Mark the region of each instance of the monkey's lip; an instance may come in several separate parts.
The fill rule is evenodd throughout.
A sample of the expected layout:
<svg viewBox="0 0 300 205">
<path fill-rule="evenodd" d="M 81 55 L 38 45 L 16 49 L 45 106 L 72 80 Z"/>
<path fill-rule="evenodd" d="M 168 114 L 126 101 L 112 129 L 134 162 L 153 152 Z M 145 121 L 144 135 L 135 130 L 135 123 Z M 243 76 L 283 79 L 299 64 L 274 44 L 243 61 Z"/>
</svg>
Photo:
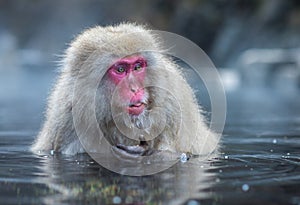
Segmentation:
<svg viewBox="0 0 300 205">
<path fill-rule="evenodd" d="M 134 102 L 136 103 L 132 102 L 134 103 L 130 103 L 127 109 L 129 114 L 132 115 L 138 115 L 142 113 L 145 108 L 146 104 L 142 102 Z"/>
</svg>

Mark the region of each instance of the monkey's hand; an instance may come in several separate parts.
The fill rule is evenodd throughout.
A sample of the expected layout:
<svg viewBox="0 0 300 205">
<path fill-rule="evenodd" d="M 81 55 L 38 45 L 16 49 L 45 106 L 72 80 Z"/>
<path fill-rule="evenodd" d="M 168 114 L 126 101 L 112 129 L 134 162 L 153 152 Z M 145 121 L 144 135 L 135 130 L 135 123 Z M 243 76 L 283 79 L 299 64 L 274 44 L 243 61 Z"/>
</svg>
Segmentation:
<svg viewBox="0 0 300 205">
<path fill-rule="evenodd" d="M 125 152 L 127 153 L 125 154 L 129 154 L 142 156 L 146 156 L 150 155 L 154 153 L 154 150 L 149 148 L 148 146 L 136 145 L 132 146 L 128 146 L 121 144 L 117 144 L 116 147 Z"/>
</svg>

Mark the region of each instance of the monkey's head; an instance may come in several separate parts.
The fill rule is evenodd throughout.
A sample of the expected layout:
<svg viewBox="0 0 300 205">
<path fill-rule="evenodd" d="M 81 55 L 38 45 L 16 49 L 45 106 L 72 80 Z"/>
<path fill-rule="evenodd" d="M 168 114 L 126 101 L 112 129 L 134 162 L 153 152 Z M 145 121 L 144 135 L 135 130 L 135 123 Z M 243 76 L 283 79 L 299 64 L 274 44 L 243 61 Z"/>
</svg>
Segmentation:
<svg viewBox="0 0 300 205">
<path fill-rule="evenodd" d="M 166 115 L 172 112 L 167 110 L 171 107 L 174 109 L 174 105 L 167 104 L 172 100 L 165 98 L 170 98 L 164 89 L 157 89 L 158 86 L 162 87 L 166 87 L 168 74 L 172 69 L 173 64 L 159 52 L 161 50 L 159 41 L 151 32 L 143 27 L 132 24 L 121 25 L 114 27 L 95 27 L 84 32 L 76 38 L 67 51 L 65 62 L 65 72 L 70 73 L 72 78 L 81 81 L 81 91 L 88 101 L 94 93 L 94 81 L 98 82 L 96 93 L 96 116 L 99 124 L 104 134 L 109 140 L 111 144 L 137 145 L 142 141 L 151 141 L 162 131 L 166 120 Z"/>
</svg>

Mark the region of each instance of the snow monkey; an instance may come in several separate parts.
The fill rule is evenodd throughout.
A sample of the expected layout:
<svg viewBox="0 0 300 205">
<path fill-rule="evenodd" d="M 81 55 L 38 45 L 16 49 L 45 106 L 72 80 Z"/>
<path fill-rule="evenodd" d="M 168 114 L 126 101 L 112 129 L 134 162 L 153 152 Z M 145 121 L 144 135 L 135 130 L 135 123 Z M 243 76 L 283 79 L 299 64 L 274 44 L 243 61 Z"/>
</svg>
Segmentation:
<svg viewBox="0 0 300 205">
<path fill-rule="evenodd" d="M 66 51 L 61 66 L 61 72 L 49 99 L 45 122 L 32 147 L 33 152 L 52 150 L 66 154 L 84 153 L 85 150 L 79 140 L 75 129 L 72 112 L 74 102 L 82 102 L 81 111 L 83 115 L 91 100 L 95 98 L 95 114 L 98 126 L 111 147 L 116 148 L 127 154 L 143 156 L 147 156 L 160 151 L 166 151 L 199 155 L 209 154 L 216 149 L 218 141 L 215 133 L 208 128 L 192 89 L 184 78 L 180 68 L 171 57 L 163 53 L 162 43 L 158 36 L 154 35 L 152 31 L 144 26 L 128 23 L 123 23 L 118 25 L 104 27 L 98 26 L 86 30 L 75 38 Z M 73 98 L 75 81 L 83 85 L 78 87 L 82 94 L 81 100 Z M 95 79 L 99 80 L 95 93 L 89 83 Z M 88 139 L 98 136 L 87 136 L 87 140 L 93 141 L 95 139 Z M 94 92 L 94 98 L 85 97 Z"/>
</svg>

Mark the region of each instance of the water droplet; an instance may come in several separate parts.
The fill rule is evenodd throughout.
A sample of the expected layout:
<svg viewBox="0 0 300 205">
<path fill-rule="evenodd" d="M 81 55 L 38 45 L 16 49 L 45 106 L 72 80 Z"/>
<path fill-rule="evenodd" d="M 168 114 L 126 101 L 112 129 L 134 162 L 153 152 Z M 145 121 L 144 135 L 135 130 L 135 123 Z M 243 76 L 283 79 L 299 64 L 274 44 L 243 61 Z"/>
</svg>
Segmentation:
<svg viewBox="0 0 300 205">
<path fill-rule="evenodd" d="M 271 149 L 270 152 L 273 152 L 273 149 Z"/>
<path fill-rule="evenodd" d="M 54 155 L 54 150 L 50 150 L 50 154 L 53 155 Z"/>
<path fill-rule="evenodd" d="M 291 154 L 289 153 L 285 154 L 288 156 Z"/>
<path fill-rule="evenodd" d="M 187 162 L 188 158 L 188 156 L 184 153 L 182 153 L 180 157 L 180 161 L 184 163 Z"/>
<path fill-rule="evenodd" d="M 225 159 L 229 159 L 229 156 L 225 155 L 227 156 L 224 156 Z"/>
<path fill-rule="evenodd" d="M 187 205 L 200 205 L 200 203 L 198 201 L 194 200 L 189 200 L 187 203 Z"/>
<path fill-rule="evenodd" d="M 220 173 L 224 172 L 220 169 L 219 172 Z"/>
<path fill-rule="evenodd" d="M 273 141 L 273 144 L 275 144 L 277 143 L 277 139 L 273 139 L 272 143 Z"/>
<path fill-rule="evenodd" d="M 113 199 L 113 204 L 121 204 L 122 201 L 120 197 L 118 196 L 114 196 Z"/>
<path fill-rule="evenodd" d="M 250 188 L 248 184 L 243 184 L 242 186 L 242 190 L 246 192 L 246 190 L 247 192 Z"/>
</svg>

